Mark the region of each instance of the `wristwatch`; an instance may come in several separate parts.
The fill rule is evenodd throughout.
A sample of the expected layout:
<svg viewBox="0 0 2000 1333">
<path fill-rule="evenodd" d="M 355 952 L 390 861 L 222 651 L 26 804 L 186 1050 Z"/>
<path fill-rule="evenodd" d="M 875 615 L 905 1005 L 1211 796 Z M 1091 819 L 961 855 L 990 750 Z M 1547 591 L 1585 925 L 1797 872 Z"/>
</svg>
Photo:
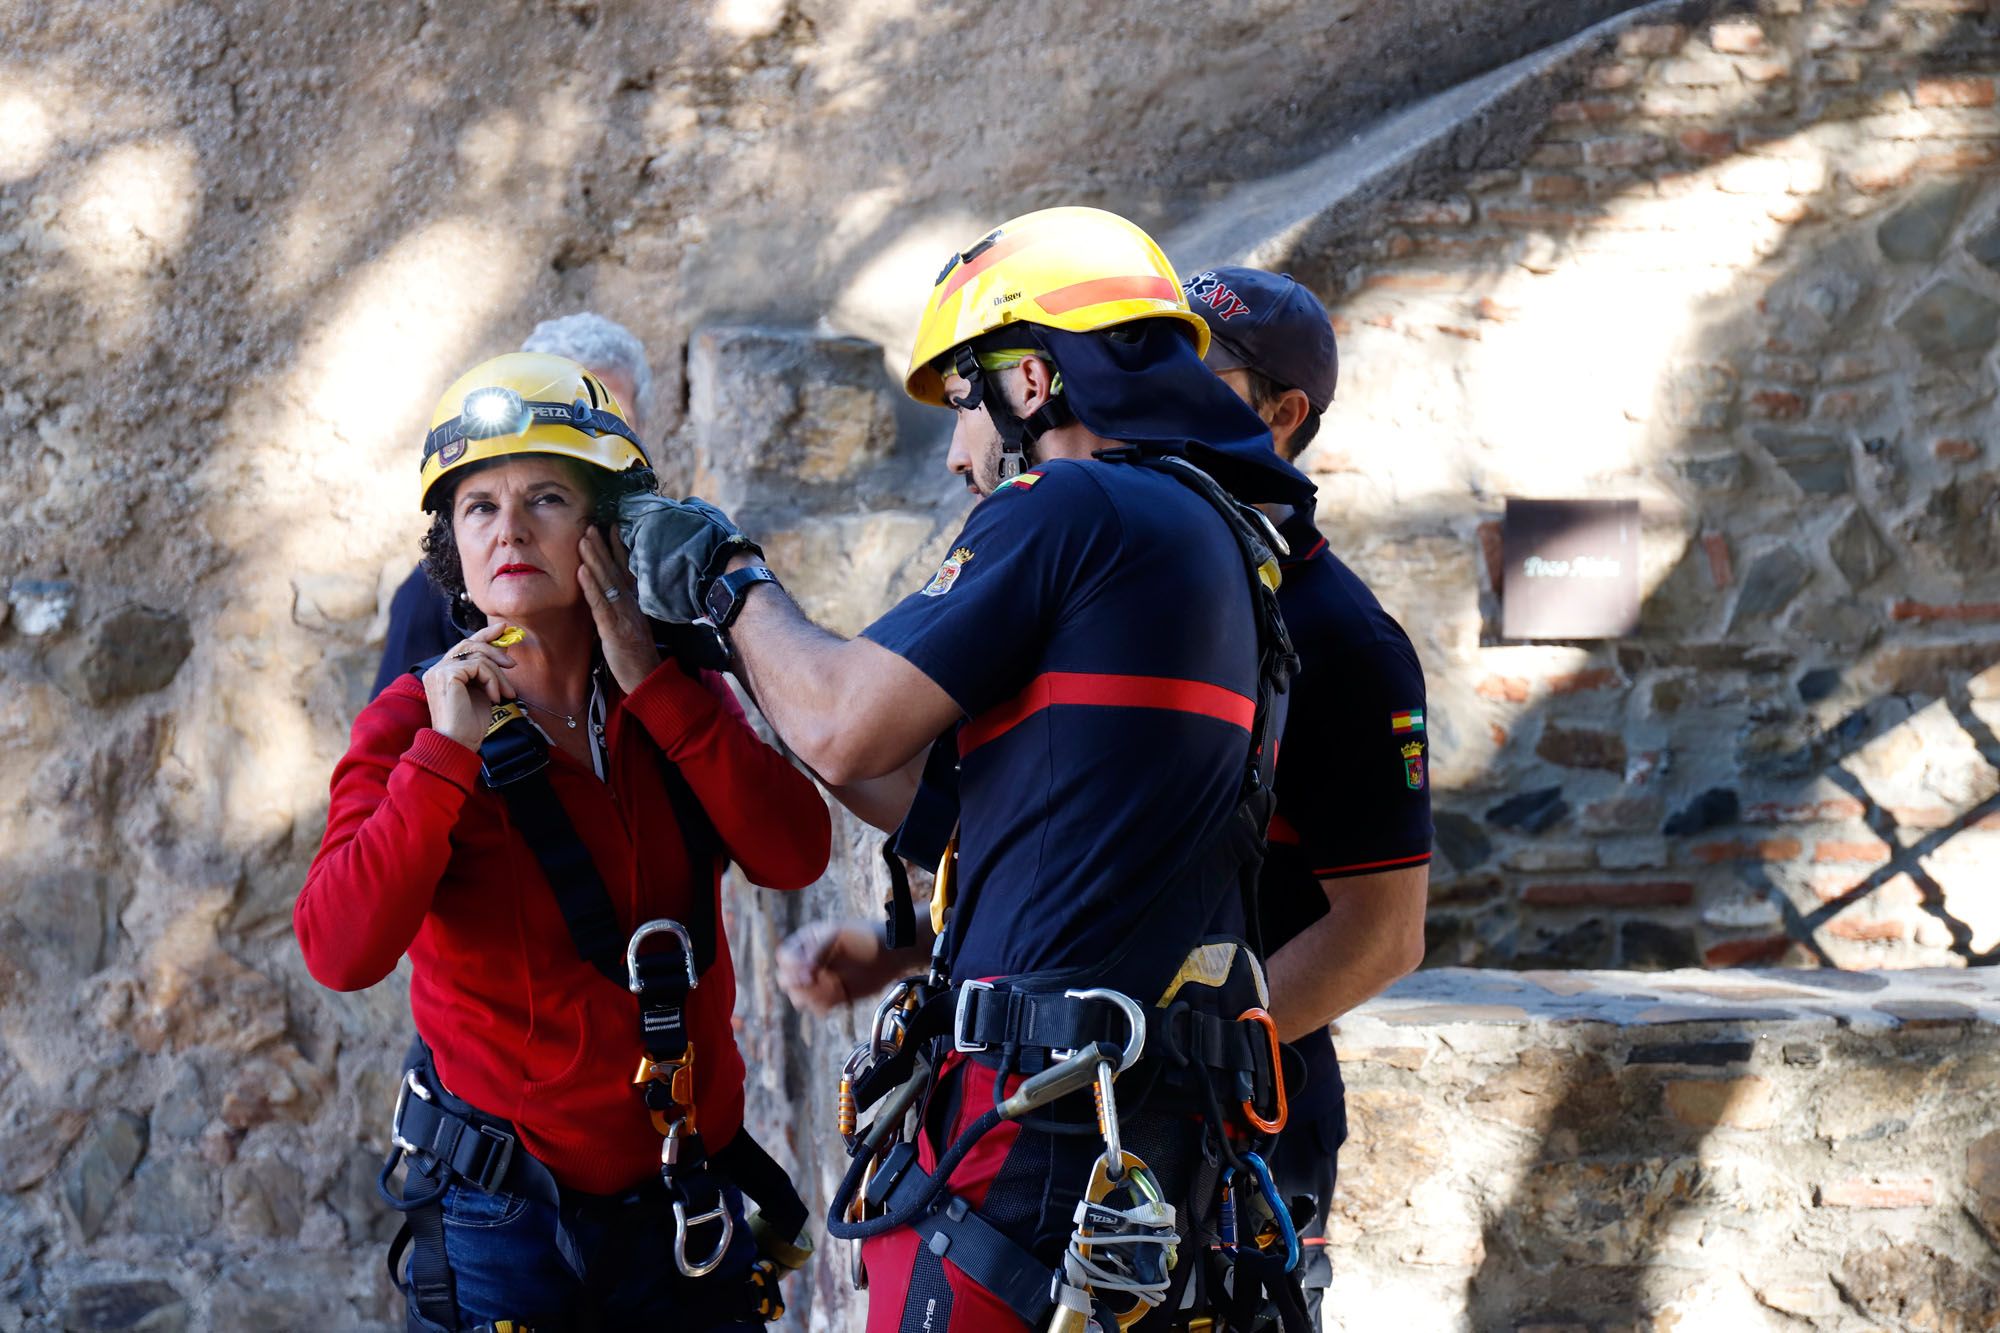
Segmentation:
<svg viewBox="0 0 2000 1333">
<path fill-rule="evenodd" d="M 708 616 L 718 630 L 726 631 L 739 614 L 748 590 L 762 582 L 782 586 L 774 573 L 765 565 L 752 565 L 713 579 L 704 594 L 703 602 Z"/>
</svg>

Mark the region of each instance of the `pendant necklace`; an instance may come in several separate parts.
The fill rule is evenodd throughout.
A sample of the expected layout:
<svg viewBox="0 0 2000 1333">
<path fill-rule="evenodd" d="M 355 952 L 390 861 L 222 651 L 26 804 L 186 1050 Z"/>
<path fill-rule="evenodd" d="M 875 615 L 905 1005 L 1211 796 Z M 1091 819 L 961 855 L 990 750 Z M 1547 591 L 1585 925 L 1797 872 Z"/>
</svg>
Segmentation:
<svg viewBox="0 0 2000 1333">
<path fill-rule="evenodd" d="M 560 718 L 568 729 L 576 729 L 579 724 L 575 715 L 562 712 L 527 699 L 516 694 L 516 701 L 526 706 L 540 711 L 553 717 Z"/>
</svg>

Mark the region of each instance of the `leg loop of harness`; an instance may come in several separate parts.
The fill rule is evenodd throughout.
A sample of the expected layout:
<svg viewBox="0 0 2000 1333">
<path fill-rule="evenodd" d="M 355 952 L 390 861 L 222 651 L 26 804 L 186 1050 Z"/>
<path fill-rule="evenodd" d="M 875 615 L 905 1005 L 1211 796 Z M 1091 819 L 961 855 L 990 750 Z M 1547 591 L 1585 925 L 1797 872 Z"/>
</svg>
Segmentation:
<svg viewBox="0 0 2000 1333">
<path fill-rule="evenodd" d="M 445 1246 L 442 1197 L 453 1183 L 488 1192 L 506 1191 L 553 1202 L 558 1195 L 553 1178 L 529 1154 L 516 1152 L 517 1140 L 511 1126 L 449 1096 L 437 1080 L 427 1050 L 417 1043 L 400 1087 L 391 1125 L 392 1148 L 377 1178 L 378 1194 L 405 1218 L 390 1246 L 387 1261 L 390 1278 L 405 1298 L 407 1328 L 413 1333 L 480 1333 L 460 1327 L 456 1289 Z M 404 1191 L 396 1193 L 390 1183 L 399 1163 L 405 1166 Z M 528 1325 L 505 1320 L 501 1326 L 528 1333 Z"/>
</svg>

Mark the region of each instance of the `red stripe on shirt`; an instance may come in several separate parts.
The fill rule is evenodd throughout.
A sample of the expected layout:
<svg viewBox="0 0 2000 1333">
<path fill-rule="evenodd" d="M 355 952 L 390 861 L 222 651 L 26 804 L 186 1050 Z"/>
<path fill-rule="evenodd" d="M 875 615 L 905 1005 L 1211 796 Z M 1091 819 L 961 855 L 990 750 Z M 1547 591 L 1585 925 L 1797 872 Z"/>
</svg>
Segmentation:
<svg viewBox="0 0 2000 1333">
<path fill-rule="evenodd" d="M 1404 857 L 1313 870 L 1314 877 L 1320 879 L 1333 878 L 1384 869 L 1408 866 L 1428 862 L 1433 854 L 1426 852 Z"/>
<path fill-rule="evenodd" d="M 1273 813 L 1267 829 L 1267 841 L 1272 844 L 1291 846 L 1296 846 L 1302 844 L 1302 838 L 1298 831 L 1282 813 Z"/>
<path fill-rule="evenodd" d="M 1328 541 L 1323 535 L 1312 548 L 1301 555 L 1294 555 L 1283 560 L 1280 564 L 1293 564 L 1306 562 L 1314 558 L 1327 548 Z"/>
<path fill-rule="evenodd" d="M 1057 289 L 1041 296 L 1039 302 L 1045 312 L 1054 315 L 1093 305 L 1119 300 L 1151 299 L 1169 301 L 1176 301 L 1180 294 L 1178 285 L 1160 276 L 1135 276 L 1094 279 Z"/>
<path fill-rule="evenodd" d="M 1022 692 L 968 722 L 959 735 L 961 757 L 995 739 L 1038 712 L 1055 705 L 1074 705 L 1149 708 L 1196 714 L 1216 718 L 1248 731 L 1255 717 L 1255 700 L 1228 689 L 1204 682 L 1175 678 L 1089 673 L 1048 672 L 1036 678 Z"/>
</svg>

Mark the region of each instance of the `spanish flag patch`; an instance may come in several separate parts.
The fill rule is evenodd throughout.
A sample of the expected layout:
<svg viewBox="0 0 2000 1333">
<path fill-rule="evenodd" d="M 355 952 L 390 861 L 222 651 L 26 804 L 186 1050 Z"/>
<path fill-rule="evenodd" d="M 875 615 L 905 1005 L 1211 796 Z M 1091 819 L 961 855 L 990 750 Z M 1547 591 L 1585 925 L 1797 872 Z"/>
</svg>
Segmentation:
<svg viewBox="0 0 2000 1333">
<path fill-rule="evenodd" d="M 1423 710 L 1407 710 L 1391 714 L 1392 731 L 1396 733 L 1420 732 L 1425 730 Z"/>
<path fill-rule="evenodd" d="M 1041 473 L 1034 471 L 1028 471 L 1019 474 L 995 487 L 994 494 L 1010 488 L 1017 488 L 1023 490 L 1029 489 L 1041 479 Z"/>
</svg>

